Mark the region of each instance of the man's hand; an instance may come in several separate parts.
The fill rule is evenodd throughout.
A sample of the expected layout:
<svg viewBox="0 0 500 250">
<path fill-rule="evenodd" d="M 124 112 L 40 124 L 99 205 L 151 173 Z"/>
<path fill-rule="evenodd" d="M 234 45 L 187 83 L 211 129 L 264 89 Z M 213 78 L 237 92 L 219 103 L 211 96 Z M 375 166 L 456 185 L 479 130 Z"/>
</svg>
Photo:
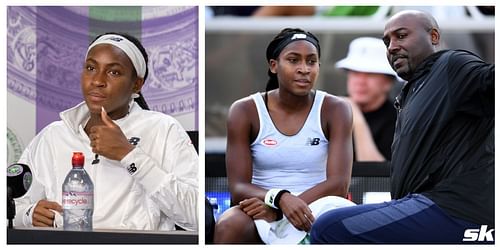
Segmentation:
<svg viewBox="0 0 500 250">
<path fill-rule="evenodd" d="M 54 211 L 61 213 L 63 212 L 61 205 L 56 202 L 53 202 L 45 200 L 40 200 L 37 204 L 34 209 L 32 221 L 33 226 L 44 227 L 53 227 L 54 225 L 55 213 Z"/>
<path fill-rule="evenodd" d="M 272 208 L 268 206 L 261 200 L 257 198 L 249 198 L 251 199 L 246 199 L 240 202 L 239 205 L 240 209 L 246 213 L 248 215 L 254 219 L 263 219 L 267 221 L 268 222 L 272 222 L 276 220 L 277 216 L 275 212 Z"/>
<path fill-rule="evenodd" d="M 91 142 L 92 152 L 103 156 L 109 159 L 116 160 L 120 161 L 131 151 L 133 150 L 134 146 L 130 144 L 118 125 L 116 125 L 113 121 L 107 114 L 103 106 L 101 113 L 101 118 L 104 124 L 105 125 L 97 125 L 92 127 L 89 135 Z"/>
</svg>

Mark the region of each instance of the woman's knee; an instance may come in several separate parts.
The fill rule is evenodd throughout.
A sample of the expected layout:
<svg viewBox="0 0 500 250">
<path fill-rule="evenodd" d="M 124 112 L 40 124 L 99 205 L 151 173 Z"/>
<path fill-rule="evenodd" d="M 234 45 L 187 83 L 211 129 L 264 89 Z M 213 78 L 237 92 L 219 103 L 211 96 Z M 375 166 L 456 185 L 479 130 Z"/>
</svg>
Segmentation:
<svg viewBox="0 0 500 250">
<path fill-rule="evenodd" d="M 217 221 L 215 227 L 215 232 L 226 231 L 238 230 L 237 224 L 242 222 L 245 219 L 235 211 L 231 211 L 235 209 L 234 208 L 230 208 L 230 209 L 223 213 L 219 219 Z"/>
<path fill-rule="evenodd" d="M 238 208 L 236 207 L 232 207 L 225 212 L 218 220 L 215 226 L 214 243 L 231 243 L 252 242 L 259 239 L 256 230 L 255 225 L 252 219 Z"/>
</svg>

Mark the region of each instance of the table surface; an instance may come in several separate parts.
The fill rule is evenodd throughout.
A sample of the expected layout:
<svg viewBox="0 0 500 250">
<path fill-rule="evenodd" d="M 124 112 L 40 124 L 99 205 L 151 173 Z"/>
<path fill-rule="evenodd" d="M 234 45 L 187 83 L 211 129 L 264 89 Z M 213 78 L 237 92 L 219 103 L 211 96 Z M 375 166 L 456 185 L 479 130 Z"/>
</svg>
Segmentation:
<svg viewBox="0 0 500 250">
<path fill-rule="evenodd" d="M 66 231 L 56 228 L 47 228 L 36 227 L 32 228 L 16 228 L 7 230 L 7 243 L 10 244 L 198 244 L 198 232 L 184 231 L 160 231 L 138 230 L 106 229 L 96 229 L 90 232 Z"/>
</svg>

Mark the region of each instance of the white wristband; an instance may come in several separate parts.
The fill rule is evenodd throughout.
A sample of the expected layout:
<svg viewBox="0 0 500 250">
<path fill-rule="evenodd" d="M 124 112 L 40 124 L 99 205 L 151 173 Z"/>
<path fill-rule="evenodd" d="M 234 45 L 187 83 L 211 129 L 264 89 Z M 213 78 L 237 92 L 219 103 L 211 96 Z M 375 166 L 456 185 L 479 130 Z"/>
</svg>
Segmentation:
<svg viewBox="0 0 500 250">
<path fill-rule="evenodd" d="M 275 205 L 274 203 L 276 196 L 282 189 L 274 189 L 275 188 L 268 190 L 268 191 L 265 196 L 265 201 L 264 199 L 265 204 L 273 208 L 278 209 Z"/>
</svg>

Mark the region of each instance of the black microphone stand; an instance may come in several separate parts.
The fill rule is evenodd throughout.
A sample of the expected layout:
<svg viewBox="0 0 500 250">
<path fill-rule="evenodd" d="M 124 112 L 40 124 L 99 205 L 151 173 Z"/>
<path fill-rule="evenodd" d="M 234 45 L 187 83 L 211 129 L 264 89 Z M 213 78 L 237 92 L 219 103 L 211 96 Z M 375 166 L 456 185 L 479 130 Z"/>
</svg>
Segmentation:
<svg viewBox="0 0 500 250">
<path fill-rule="evenodd" d="M 11 187 L 7 187 L 7 214 L 8 224 L 8 228 L 11 229 L 13 228 L 13 220 L 15 216 L 16 211 L 15 206 L 15 202 L 13 198 L 13 192 Z"/>
</svg>

